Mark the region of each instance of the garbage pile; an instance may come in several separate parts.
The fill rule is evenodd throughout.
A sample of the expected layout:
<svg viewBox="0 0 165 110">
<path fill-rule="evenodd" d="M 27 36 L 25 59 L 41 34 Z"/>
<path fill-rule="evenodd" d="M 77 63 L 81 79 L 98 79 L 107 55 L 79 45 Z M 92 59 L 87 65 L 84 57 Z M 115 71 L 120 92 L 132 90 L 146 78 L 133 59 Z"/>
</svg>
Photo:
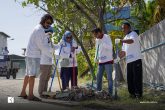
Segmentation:
<svg viewBox="0 0 165 110">
<path fill-rule="evenodd" d="M 165 91 L 165 85 L 161 84 L 149 83 L 144 83 L 144 86 L 148 87 L 153 90 L 160 91 Z"/>
<path fill-rule="evenodd" d="M 67 89 L 63 91 L 57 91 L 53 93 L 43 93 L 43 95 L 45 95 L 49 98 L 61 100 L 68 101 L 79 101 L 86 100 L 95 99 L 99 99 L 108 100 L 113 98 L 107 93 L 109 92 L 103 91 L 95 91 L 94 89 L 86 87 L 74 87 L 71 89 Z"/>
</svg>

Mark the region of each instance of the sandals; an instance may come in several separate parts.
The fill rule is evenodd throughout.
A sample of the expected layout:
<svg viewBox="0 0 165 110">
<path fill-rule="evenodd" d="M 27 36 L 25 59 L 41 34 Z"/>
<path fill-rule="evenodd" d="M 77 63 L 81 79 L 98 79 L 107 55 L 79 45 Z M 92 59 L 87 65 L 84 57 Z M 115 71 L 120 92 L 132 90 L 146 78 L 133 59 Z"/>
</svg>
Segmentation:
<svg viewBox="0 0 165 110">
<path fill-rule="evenodd" d="M 23 96 L 19 95 L 21 96 L 17 96 L 22 98 L 24 99 L 27 99 L 29 97 L 27 95 Z"/>
<path fill-rule="evenodd" d="M 42 101 L 42 100 L 35 96 L 31 97 L 33 98 L 28 98 L 29 101 L 38 101 L 38 102 Z"/>
</svg>

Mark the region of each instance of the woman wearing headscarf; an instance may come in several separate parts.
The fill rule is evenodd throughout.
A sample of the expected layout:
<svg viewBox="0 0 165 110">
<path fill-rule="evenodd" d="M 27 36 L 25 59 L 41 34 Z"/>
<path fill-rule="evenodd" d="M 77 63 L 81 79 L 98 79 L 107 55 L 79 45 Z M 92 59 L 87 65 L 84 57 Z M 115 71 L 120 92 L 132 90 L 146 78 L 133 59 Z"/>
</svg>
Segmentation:
<svg viewBox="0 0 165 110">
<path fill-rule="evenodd" d="M 61 75 L 60 75 L 62 82 L 62 86 L 63 90 L 64 90 L 69 87 L 69 82 L 71 79 L 71 87 L 76 86 L 77 86 L 77 78 L 78 72 L 77 63 L 76 54 L 80 52 L 80 47 L 77 46 L 77 44 L 73 38 L 71 33 L 70 31 L 66 31 L 63 36 L 61 41 L 61 45 L 62 43 L 63 45 L 60 56 L 61 60 L 60 58 Z"/>
</svg>

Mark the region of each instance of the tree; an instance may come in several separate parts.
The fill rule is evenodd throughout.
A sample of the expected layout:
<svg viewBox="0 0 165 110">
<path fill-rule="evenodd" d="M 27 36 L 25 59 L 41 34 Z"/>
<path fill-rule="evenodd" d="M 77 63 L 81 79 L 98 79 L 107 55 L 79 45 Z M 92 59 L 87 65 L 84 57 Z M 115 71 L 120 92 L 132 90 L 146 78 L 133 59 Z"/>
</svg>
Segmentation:
<svg viewBox="0 0 165 110">
<path fill-rule="evenodd" d="M 156 5 L 154 9 L 155 9 L 154 12 L 154 19 L 155 23 L 157 23 L 164 19 L 165 19 L 165 13 L 164 15 L 165 11 L 165 1 L 163 0 L 156 0 L 155 3 L 156 1 Z"/>
<path fill-rule="evenodd" d="M 99 27 L 103 29 L 104 33 L 107 33 L 107 31 L 105 27 L 105 24 L 106 22 L 103 17 L 104 17 L 105 13 L 109 12 L 111 10 L 111 6 L 118 6 L 119 4 L 119 0 L 116 0 L 115 2 L 112 0 L 25 0 L 22 3 L 23 6 L 27 6 L 28 4 L 32 4 L 38 8 L 52 15 L 54 19 L 56 22 L 57 26 L 62 27 L 67 30 L 71 31 L 75 39 L 81 47 L 84 55 L 85 56 L 88 63 L 88 65 L 91 71 L 92 74 L 93 72 L 93 67 L 87 52 L 84 46 L 80 36 L 80 32 L 82 29 L 82 27 L 86 26 L 84 33 L 86 33 L 87 34 L 83 36 L 89 35 L 91 29 L 96 28 L 94 27 Z M 92 41 L 92 39 L 89 40 Z"/>
</svg>

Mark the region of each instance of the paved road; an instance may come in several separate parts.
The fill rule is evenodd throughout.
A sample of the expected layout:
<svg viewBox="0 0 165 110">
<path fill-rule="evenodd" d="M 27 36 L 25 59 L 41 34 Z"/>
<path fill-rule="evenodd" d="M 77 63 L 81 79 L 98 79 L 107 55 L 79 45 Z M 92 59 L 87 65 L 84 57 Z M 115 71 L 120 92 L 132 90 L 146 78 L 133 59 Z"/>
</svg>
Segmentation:
<svg viewBox="0 0 165 110">
<path fill-rule="evenodd" d="M 22 86 L 23 82 L 23 78 L 15 79 L 17 80 L 10 79 L 8 80 L 4 78 L 0 77 L 0 110 L 6 109 L 5 110 L 9 109 L 16 110 L 14 109 L 21 110 L 30 110 L 32 108 L 38 110 L 36 109 L 40 110 L 45 109 L 49 110 L 53 109 L 60 110 L 75 110 L 73 109 L 77 110 L 79 109 L 83 110 L 86 110 L 86 108 L 76 107 L 72 107 L 64 106 L 56 104 L 45 103 L 41 102 L 36 102 L 30 101 L 17 97 L 20 93 Z M 38 95 L 37 91 L 38 87 L 38 83 L 39 79 L 37 78 L 35 82 L 34 93 L 37 97 Z M 52 91 L 54 91 L 58 89 L 58 85 L 57 78 L 55 78 L 53 86 Z M 8 103 L 8 97 L 14 97 L 14 104 L 10 103 Z"/>
</svg>

